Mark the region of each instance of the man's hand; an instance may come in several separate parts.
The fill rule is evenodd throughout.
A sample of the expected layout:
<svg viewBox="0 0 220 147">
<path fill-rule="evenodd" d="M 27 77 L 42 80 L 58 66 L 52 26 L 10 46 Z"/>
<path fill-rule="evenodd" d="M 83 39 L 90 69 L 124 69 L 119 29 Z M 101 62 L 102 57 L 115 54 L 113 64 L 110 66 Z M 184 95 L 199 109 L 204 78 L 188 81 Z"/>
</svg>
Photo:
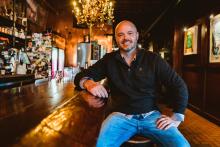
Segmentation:
<svg viewBox="0 0 220 147">
<path fill-rule="evenodd" d="M 182 121 L 176 121 L 172 119 L 168 116 L 164 115 L 160 115 L 162 116 L 157 120 L 156 125 L 157 123 L 157 128 L 162 130 L 166 130 L 170 128 L 171 126 L 178 127 L 181 122 Z"/>
<path fill-rule="evenodd" d="M 81 93 L 80 91 L 80 94 L 85 102 L 91 107 L 95 108 L 99 108 L 103 106 L 104 106 L 105 102 L 103 98 L 98 98 L 94 96 L 90 93 L 86 91 L 82 91 Z"/>
<path fill-rule="evenodd" d="M 89 80 L 86 80 L 83 84 L 84 88 L 93 95 L 99 97 L 108 97 L 108 95 L 107 91 L 104 87 L 103 85 L 93 81 L 94 80 L 87 79 Z"/>
</svg>

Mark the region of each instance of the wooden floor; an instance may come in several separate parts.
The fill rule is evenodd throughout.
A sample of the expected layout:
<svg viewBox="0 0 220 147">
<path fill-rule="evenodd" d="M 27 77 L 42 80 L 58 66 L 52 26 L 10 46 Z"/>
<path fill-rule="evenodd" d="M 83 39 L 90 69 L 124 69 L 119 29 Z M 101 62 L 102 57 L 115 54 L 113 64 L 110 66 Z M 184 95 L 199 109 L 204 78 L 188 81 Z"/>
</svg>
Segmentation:
<svg viewBox="0 0 220 147">
<path fill-rule="evenodd" d="M 74 90 L 74 86 L 72 82 L 66 82 L 56 83 L 56 81 L 38 85 L 33 84 L 24 86 L 20 88 L 15 88 L 7 90 L 0 90 L 0 147 L 10 146 L 21 147 L 64 147 L 91 147 L 95 146 L 96 139 L 99 131 L 101 122 L 104 118 L 104 107 L 100 107 L 105 103 L 103 101 L 92 96 L 85 92 L 79 92 Z M 181 132 L 186 136 L 192 146 L 205 147 L 220 146 L 220 127 L 210 122 L 189 110 L 187 110 L 185 122 L 180 127 Z"/>
<path fill-rule="evenodd" d="M 206 119 L 195 113 L 189 109 L 187 109 L 185 114 L 185 118 L 184 122 L 180 124 L 179 129 L 189 142 L 192 147 L 220 147 L 220 127 L 217 125 L 211 122 Z M 171 109 L 170 109 L 164 105 L 160 105 L 162 106 L 160 107 L 165 114 L 171 115 Z"/>
<path fill-rule="evenodd" d="M 207 120 L 200 116 L 188 109 L 186 112 L 186 118 L 184 122 L 180 127 L 180 130 L 189 141 L 192 147 L 220 147 L 220 127 Z"/>
</svg>

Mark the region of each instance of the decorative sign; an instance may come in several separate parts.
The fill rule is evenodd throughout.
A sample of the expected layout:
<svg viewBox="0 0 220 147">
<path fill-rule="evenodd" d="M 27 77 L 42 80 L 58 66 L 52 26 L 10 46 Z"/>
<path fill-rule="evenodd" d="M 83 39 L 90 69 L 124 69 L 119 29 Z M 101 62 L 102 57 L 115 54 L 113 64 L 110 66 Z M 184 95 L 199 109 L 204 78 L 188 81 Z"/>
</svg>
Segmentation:
<svg viewBox="0 0 220 147">
<path fill-rule="evenodd" d="M 220 14 L 210 19 L 210 41 L 209 58 L 209 62 L 212 63 L 220 62 Z"/>
<path fill-rule="evenodd" d="M 185 31 L 184 38 L 184 55 L 188 55 L 197 54 L 197 44 L 198 38 L 197 40 L 198 34 L 198 26 L 194 26 L 190 28 Z"/>
</svg>

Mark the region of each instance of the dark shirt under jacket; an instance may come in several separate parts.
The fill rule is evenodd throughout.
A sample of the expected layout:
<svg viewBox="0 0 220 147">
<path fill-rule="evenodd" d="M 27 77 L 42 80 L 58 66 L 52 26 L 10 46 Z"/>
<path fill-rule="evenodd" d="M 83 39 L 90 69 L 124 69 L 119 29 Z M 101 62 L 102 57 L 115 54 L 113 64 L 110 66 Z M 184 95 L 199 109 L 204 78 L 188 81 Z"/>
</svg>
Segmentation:
<svg viewBox="0 0 220 147">
<path fill-rule="evenodd" d="M 111 93 L 111 97 L 109 106 L 111 111 L 116 112 L 121 112 L 127 114 L 135 114 L 146 113 L 157 109 L 155 102 L 157 97 L 157 89 L 159 83 L 161 83 L 168 87 L 172 89 L 173 94 L 174 106 L 173 111 L 176 113 L 180 113 L 184 114 L 185 109 L 187 105 L 188 97 L 188 93 L 186 85 L 182 79 L 160 56 L 156 54 L 142 49 L 137 51 L 136 59 L 131 63 L 130 68 L 121 56 L 119 51 L 112 52 L 107 54 L 95 64 L 82 72 L 78 73 L 75 78 L 74 82 L 77 87 L 80 88 L 79 83 L 82 77 L 90 77 L 95 81 L 99 81 L 106 77 L 108 81 L 109 86 Z"/>
</svg>

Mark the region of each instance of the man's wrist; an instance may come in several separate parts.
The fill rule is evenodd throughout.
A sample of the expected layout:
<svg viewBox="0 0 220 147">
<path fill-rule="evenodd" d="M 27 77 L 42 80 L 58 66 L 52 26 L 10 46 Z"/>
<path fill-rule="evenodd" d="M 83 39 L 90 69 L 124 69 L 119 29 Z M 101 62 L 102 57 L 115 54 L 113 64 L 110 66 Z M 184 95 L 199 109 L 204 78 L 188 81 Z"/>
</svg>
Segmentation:
<svg viewBox="0 0 220 147">
<path fill-rule="evenodd" d="M 86 89 L 88 89 L 89 82 L 90 84 L 92 80 L 90 79 L 86 79 L 83 83 L 83 87 Z"/>
<path fill-rule="evenodd" d="M 179 113 L 174 113 L 171 117 L 172 120 L 176 121 L 180 121 L 180 122 L 184 121 L 184 117 L 185 117 L 183 114 Z"/>
<path fill-rule="evenodd" d="M 79 85 L 81 89 L 86 89 L 85 84 L 85 83 L 87 80 L 91 80 L 91 78 L 87 77 L 83 77 L 80 81 Z"/>
</svg>

